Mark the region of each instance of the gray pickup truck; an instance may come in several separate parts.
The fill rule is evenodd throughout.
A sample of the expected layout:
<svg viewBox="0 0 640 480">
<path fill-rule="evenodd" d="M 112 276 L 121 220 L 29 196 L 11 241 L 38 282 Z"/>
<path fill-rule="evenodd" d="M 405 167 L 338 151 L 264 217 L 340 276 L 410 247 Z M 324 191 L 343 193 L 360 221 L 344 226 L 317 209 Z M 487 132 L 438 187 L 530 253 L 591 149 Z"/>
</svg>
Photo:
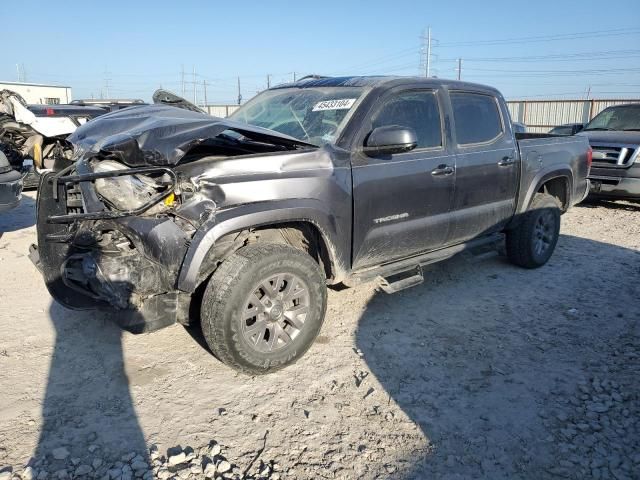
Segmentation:
<svg viewBox="0 0 640 480">
<path fill-rule="evenodd" d="M 422 282 L 422 267 L 468 249 L 490 249 L 505 241 L 508 260 L 527 269 L 543 266 L 550 257 L 558 239 L 561 214 L 587 194 L 590 151 L 586 138 L 523 134 L 516 138 L 504 99 L 496 89 L 475 84 L 435 79 L 391 77 L 308 78 L 262 92 L 226 120 L 167 105 L 140 107 L 103 115 L 81 127 L 69 139 L 75 147 L 75 163 L 64 171 L 48 174 L 41 181 L 37 212 L 38 245 L 32 247 L 31 258 L 41 270 L 52 297 L 70 308 L 107 308 L 123 327 L 135 332 L 149 331 L 178 322 L 199 321 L 210 350 L 224 363 L 249 374 L 267 373 L 296 361 L 309 348 L 324 322 L 328 285 L 352 285 L 375 280 L 388 293 Z"/>
<path fill-rule="evenodd" d="M 593 118 L 585 128 L 578 134 L 588 138 L 593 150 L 593 167 L 590 173 L 591 195 L 597 198 L 639 200 L 640 196 L 640 103 L 613 106 L 605 109 Z"/>
</svg>

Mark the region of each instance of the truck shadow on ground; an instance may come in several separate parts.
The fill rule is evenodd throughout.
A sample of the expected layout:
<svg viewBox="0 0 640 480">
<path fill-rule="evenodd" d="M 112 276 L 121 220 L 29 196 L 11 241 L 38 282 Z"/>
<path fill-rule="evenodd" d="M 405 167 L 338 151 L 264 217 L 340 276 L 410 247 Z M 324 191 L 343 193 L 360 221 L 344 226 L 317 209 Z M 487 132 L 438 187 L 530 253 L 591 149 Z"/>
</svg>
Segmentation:
<svg viewBox="0 0 640 480">
<path fill-rule="evenodd" d="M 8 212 L 0 213 L 0 236 L 4 233 L 12 232 L 24 229 L 35 225 L 36 217 L 36 201 L 30 196 L 23 195 L 19 205 Z"/>
<path fill-rule="evenodd" d="M 458 257 L 425 271 L 425 284 L 390 296 L 379 292 L 371 299 L 359 322 L 356 340 L 368 367 L 392 402 L 397 404 L 427 439 L 422 452 L 402 452 L 399 461 L 405 465 L 404 474 L 397 472 L 392 477 L 411 479 L 436 478 L 549 478 L 548 468 L 557 465 L 556 448 L 548 439 L 551 433 L 539 415 L 541 410 L 553 408 L 553 392 L 564 388 L 571 393 L 577 381 L 585 376 L 585 363 L 592 361 L 607 337 L 615 337 L 634 314 L 640 316 L 635 287 L 621 289 L 621 285 L 636 285 L 640 266 L 640 252 L 562 234 L 555 254 L 547 265 L 537 270 L 524 270 L 510 265 L 499 257 L 474 263 Z M 617 268 L 604 269 L 598 260 L 604 258 Z"/>
<path fill-rule="evenodd" d="M 624 201 L 601 198 L 601 199 L 588 197 L 585 201 L 575 206 L 582 208 L 595 208 L 602 207 L 615 210 L 623 210 L 635 212 L 640 212 L 640 201 L 634 201 L 630 200 Z"/>
<path fill-rule="evenodd" d="M 90 459 L 94 444 L 99 449 L 94 455 L 99 458 L 118 458 L 124 453 L 136 451 L 144 458 L 148 450 L 144 436 L 138 421 L 130 390 L 130 383 L 125 370 L 122 343 L 123 330 L 104 314 L 69 310 L 52 301 L 49 314 L 57 334 L 51 360 L 42 412 L 43 424 L 37 447 L 34 456 L 38 459 L 46 458 L 55 465 L 56 461 L 52 457 L 52 450 L 63 446 L 70 452 L 69 458 Z M 62 460 L 60 467 L 65 466 Z"/>
</svg>

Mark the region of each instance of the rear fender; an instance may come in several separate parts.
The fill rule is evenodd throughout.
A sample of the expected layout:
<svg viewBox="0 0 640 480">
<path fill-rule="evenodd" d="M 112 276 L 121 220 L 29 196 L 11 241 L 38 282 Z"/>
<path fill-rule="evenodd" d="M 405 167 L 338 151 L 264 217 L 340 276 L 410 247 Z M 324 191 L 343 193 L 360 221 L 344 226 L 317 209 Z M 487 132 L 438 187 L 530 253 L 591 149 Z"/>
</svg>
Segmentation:
<svg viewBox="0 0 640 480">
<path fill-rule="evenodd" d="M 565 179 L 567 183 L 567 198 L 570 203 L 572 197 L 573 187 L 573 173 L 570 167 L 559 167 L 556 165 L 552 165 L 539 171 L 530 182 L 526 191 L 519 201 L 517 213 L 520 214 L 527 211 L 535 195 L 545 183 L 552 179 L 561 178 Z"/>
</svg>

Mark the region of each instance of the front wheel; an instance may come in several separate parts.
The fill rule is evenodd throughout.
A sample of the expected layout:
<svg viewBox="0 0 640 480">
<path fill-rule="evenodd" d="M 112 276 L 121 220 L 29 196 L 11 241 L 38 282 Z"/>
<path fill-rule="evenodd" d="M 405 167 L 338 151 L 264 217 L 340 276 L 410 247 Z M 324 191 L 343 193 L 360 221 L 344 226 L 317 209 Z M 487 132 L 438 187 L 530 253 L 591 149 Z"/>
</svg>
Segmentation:
<svg viewBox="0 0 640 480">
<path fill-rule="evenodd" d="M 524 213 L 517 227 L 507 232 L 506 241 L 507 258 L 513 263 L 524 268 L 537 268 L 547 263 L 553 252 L 558 241 L 560 228 L 560 206 L 557 199 L 549 194 L 539 193 L 534 198 L 528 211 Z"/>
<path fill-rule="evenodd" d="M 203 296 L 201 312 L 201 323 L 205 340 L 216 357 L 233 368 L 251 375 L 268 373 L 294 363 L 307 351 L 320 331 L 325 315 L 327 299 L 326 280 L 319 266 L 309 255 L 288 245 L 272 244 L 257 244 L 244 247 L 233 254 L 223 262 L 210 278 Z"/>
</svg>

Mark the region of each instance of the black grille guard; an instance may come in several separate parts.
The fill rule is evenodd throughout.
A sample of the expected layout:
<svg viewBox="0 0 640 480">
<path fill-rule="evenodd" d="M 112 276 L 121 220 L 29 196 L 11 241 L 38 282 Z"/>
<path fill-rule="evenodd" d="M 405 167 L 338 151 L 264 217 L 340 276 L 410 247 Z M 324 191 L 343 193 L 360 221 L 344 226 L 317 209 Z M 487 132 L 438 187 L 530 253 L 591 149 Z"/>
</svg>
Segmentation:
<svg viewBox="0 0 640 480">
<path fill-rule="evenodd" d="M 165 191 L 161 192 L 154 196 L 142 206 L 136 209 L 124 211 L 120 211 L 106 210 L 82 213 L 58 215 L 48 217 L 47 222 L 56 224 L 65 223 L 71 223 L 77 220 L 91 220 L 112 219 L 139 215 L 143 213 L 166 198 L 172 193 L 176 191 L 177 177 L 175 173 L 172 169 L 165 167 L 145 167 L 131 168 L 124 170 L 117 170 L 109 172 L 90 173 L 70 175 L 65 175 L 76 166 L 72 165 L 61 171 L 52 178 L 48 178 L 48 183 L 52 184 L 53 192 L 53 198 L 58 201 L 58 186 L 61 184 L 80 184 L 83 182 L 90 182 L 97 179 L 161 172 L 168 174 L 171 179 L 171 183 Z"/>
</svg>

